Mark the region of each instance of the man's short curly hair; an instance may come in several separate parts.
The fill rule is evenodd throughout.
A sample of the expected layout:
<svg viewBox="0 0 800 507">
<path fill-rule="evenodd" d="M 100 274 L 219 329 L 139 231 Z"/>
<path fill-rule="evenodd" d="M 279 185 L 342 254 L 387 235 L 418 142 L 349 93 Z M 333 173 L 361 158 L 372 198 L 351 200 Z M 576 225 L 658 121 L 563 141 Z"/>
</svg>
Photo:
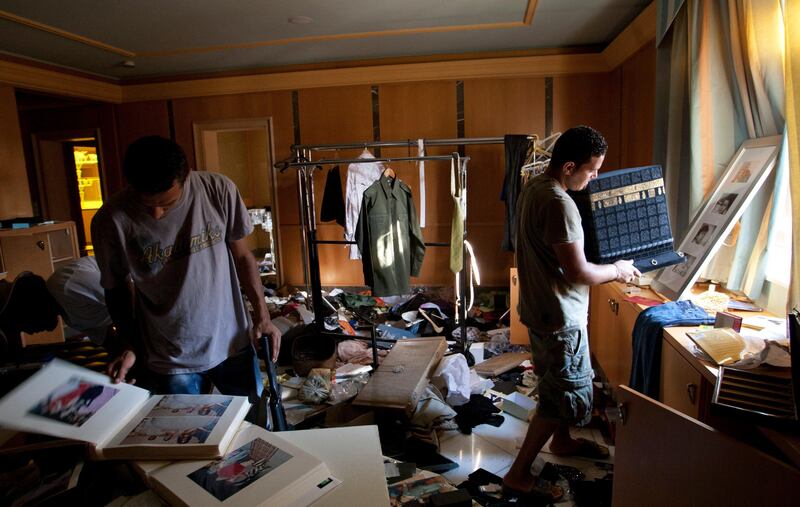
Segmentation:
<svg viewBox="0 0 800 507">
<path fill-rule="evenodd" d="M 581 125 L 569 129 L 562 133 L 556 142 L 552 152 L 550 163 L 551 167 L 559 169 L 567 162 L 573 162 L 577 166 L 587 163 L 593 157 L 604 155 L 607 151 L 608 145 L 602 134 L 593 128 L 585 125 Z"/>
<path fill-rule="evenodd" d="M 129 184 L 138 192 L 151 195 L 166 191 L 171 188 L 175 181 L 182 185 L 188 174 L 188 165 L 184 151 L 178 144 L 171 140 L 158 136 L 148 136 L 137 139 L 129 146 L 124 157 L 123 168 L 124 175 Z"/>
</svg>

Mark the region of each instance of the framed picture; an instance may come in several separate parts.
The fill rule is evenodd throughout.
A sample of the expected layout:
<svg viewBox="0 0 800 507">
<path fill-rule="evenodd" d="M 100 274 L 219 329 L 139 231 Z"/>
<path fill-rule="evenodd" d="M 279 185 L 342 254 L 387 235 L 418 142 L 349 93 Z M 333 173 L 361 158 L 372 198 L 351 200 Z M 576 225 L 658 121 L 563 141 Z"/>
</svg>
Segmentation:
<svg viewBox="0 0 800 507">
<path fill-rule="evenodd" d="M 686 258 L 686 263 L 664 268 L 652 283 L 653 288 L 672 300 L 684 299 L 688 296 L 699 275 L 713 257 L 773 168 L 782 140 L 782 135 L 746 140 L 739 148 L 728 165 L 717 185 L 693 220 L 678 249 Z"/>
</svg>

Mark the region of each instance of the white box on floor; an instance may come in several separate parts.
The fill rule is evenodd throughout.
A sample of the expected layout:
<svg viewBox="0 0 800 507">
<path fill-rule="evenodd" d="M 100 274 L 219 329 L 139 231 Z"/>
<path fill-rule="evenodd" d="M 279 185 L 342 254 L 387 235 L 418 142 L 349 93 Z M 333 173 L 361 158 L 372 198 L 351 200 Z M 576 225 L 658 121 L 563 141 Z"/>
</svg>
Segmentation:
<svg viewBox="0 0 800 507">
<path fill-rule="evenodd" d="M 475 342 L 470 345 L 469 351 L 472 353 L 475 360 L 475 364 L 478 364 L 484 361 L 484 350 L 485 342 Z"/>
<path fill-rule="evenodd" d="M 504 412 L 524 421 L 530 421 L 534 413 L 537 406 L 537 402 L 531 398 L 519 392 L 512 392 L 504 398 L 502 408 Z"/>
</svg>

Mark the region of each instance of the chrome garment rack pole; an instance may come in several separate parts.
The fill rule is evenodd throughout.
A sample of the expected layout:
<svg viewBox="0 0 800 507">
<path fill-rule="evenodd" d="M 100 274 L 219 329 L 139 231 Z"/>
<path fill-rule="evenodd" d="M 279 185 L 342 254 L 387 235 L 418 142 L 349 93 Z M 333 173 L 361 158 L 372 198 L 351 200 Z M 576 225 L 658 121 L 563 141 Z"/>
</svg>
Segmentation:
<svg viewBox="0 0 800 507">
<path fill-rule="evenodd" d="M 301 229 L 301 245 L 303 274 L 303 278 L 306 294 L 310 292 L 309 282 L 310 278 L 307 251 L 308 246 L 307 229 L 306 224 L 304 219 L 305 215 L 303 211 L 305 207 L 305 198 L 306 192 L 304 186 L 305 184 L 304 171 L 298 170 L 297 173 L 298 195 L 298 206 Z M 301 149 L 295 149 L 295 160 L 305 160 L 307 153 Z"/>
<path fill-rule="evenodd" d="M 418 145 L 418 139 L 410 139 L 402 141 L 375 141 L 356 143 L 306 145 L 302 144 L 293 145 L 292 149 L 295 154 L 294 161 L 275 164 L 282 172 L 291 167 L 298 170 L 298 192 L 300 220 L 302 231 L 303 249 L 306 253 L 303 260 L 305 281 L 311 285 L 312 302 L 315 318 L 315 324 L 319 332 L 324 332 L 324 323 L 318 313 L 323 306 L 318 248 L 319 244 L 355 244 L 355 241 L 335 240 L 319 240 L 316 236 L 317 229 L 315 212 L 313 175 L 316 168 L 326 165 L 413 161 L 452 161 L 456 163 L 462 191 L 466 191 L 466 169 L 464 164 L 458 164 L 460 160 L 467 161 L 470 157 L 462 157 L 457 154 L 408 157 L 388 157 L 364 159 L 331 159 L 311 160 L 311 153 L 319 151 L 337 151 L 345 149 L 373 148 L 378 147 L 413 147 Z M 458 341 L 463 353 L 470 359 L 466 320 L 466 306 L 468 295 L 468 282 L 467 269 L 471 269 L 467 261 L 466 249 L 462 240 L 462 268 L 459 274 L 459 288 L 456 307 L 459 319 L 461 336 Z M 504 137 L 482 137 L 476 138 L 423 139 L 424 146 L 456 146 L 504 143 Z M 372 335 L 373 357 L 373 367 L 377 369 L 376 342 L 375 330 L 373 325 Z M 425 246 L 450 247 L 450 242 L 426 242 Z M 463 221 L 464 241 L 467 235 L 466 213 Z"/>
<path fill-rule="evenodd" d="M 414 147 L 418 145 L 418 139 L 408 139 L 410 140 L 392 141 L 375 141 L 360 143 L 332 144 L 312 144 L 306 145 L 300 144 L 291 146 L 293 150 L 300 149 L 314 151 L 335 151 L 345 149 L 353 149 L 379 147 Z M 504 137 L 476 137 L 474 138 L 427 139 L 423 139 L 423 143 L 425 147 L 432 146 L 452 146 L 486 144 L 504 144 Z M 535 136 L 528 136 L 532 140 Z"/>
</svg>

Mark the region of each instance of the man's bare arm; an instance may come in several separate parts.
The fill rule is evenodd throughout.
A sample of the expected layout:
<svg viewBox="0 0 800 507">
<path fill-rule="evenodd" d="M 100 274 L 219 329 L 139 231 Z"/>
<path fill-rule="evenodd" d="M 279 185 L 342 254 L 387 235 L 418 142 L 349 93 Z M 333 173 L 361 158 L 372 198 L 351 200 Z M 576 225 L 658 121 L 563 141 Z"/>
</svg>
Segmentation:
<svg viewBox="0 0 800 507">
<path fill-rule="evenodd" d="M 134 315 L 134 296 L 132 287 L 126 283 L 105 291 L 106 306 L 116 329 L 115 339 L 119 341 L 120 353 L 108 366 L 106 371 L 115 383 L 128 381 L 127 376 L 130 369 L 134 364 L 136 359 L 134 350 L 139 342 L 139 338 Z M 135 383 L 135 378 L 129 380 Z"/>
<path fill-rule="evenodd" d="M 573 242 L 552 245 L 567 280 L 571 283 L 593 286 L 611 281 L 617 281 L 625 283 L 632 281 L 635 276 L 641 275 L 638 269 L 633 266 L 633 260 L 619 260 L 612 264 L 594 264 L 586 260 L 582 242 Z"/>
<path fill-rule="evenodd" d="M 257 265 L 254 257 L 248 248 L 244 238 L 229 243 L 229 247 L 233 256 L 239 281 L 253 307 L 253 328 L 250 332 L 254 347 L 258 347 L 258 338 L 263 335 L 269 335 L 272 352 L 272 360 L 276 362 L 280 350 L 281 332 L 272 324 L 265 301 Z"/>
</svg>

